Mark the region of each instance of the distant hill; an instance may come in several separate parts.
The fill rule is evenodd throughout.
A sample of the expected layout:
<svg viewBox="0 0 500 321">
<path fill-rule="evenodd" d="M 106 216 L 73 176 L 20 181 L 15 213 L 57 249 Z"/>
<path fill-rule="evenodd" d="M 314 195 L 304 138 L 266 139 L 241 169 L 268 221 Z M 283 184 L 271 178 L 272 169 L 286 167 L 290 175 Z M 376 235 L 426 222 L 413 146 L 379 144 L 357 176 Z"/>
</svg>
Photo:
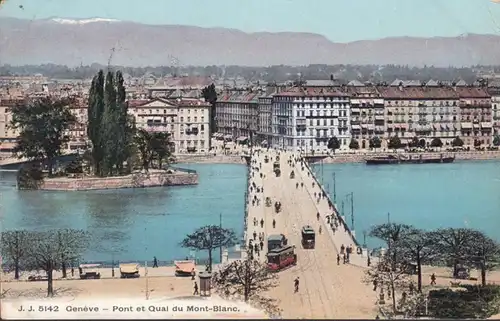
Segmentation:
<svg viewBox="0 0 500 321">
<path fill-rule="evenodd" d="M 241 65 L 246 66 L 332 64 L 395 64 L 415 66 L 432 65 L 441 66 L 500 65 L 500 36 L 470 34 L 459 37 L 450 37 L 420 38 L 404 37 L 346 43 L 335 43 L 320 34 L 285 32 L 277 33 L 247 33 L 232 29 L 171 25 L 148 25 L 130 22 L 99 19 L 74 20 L 58 18 L 43 20 L 28 20 L 0 17 L 0 64 L 10 64 L 17 65 L 51 63 L 73 66 L 96 63 L 107 64 L 112 48 L 116 48 L 111 60 L 114 65 L 139 66 L 170 65 L 176 59 L 179 65 Z"/>
</svg>

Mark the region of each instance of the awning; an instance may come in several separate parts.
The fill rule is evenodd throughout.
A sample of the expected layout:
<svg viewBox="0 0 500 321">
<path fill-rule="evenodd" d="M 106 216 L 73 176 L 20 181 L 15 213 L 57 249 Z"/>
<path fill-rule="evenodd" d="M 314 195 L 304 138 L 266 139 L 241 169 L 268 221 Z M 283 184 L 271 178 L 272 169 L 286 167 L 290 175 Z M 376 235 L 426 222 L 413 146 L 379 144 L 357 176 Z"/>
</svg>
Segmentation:
<svg viewBox="0 0 500 321">
<path fill-rule="evenodd" d="M 351 125 L 351 129 L 354 130 L 359 130 L 360 129 L 360 125 Z"/>
<path fill-rule="evenodd" d="M 463 129 L 471 129 L 472 127 L 472 123 L 461 123 L 462 130 Z"/>
<path fill-rule="evenodd" d="M 473 128 L 479 128 L 480 125 L 478 124 L 473 124 Z"/>
<path fill-rule="evenodd" d="M 352 99 L 351 101 L 351 105 L 354 104 L 358 104 L 361 102 L 357 99 Z"/>
<path fill-rule="evenodd" d="M 434 130 L 438 130 L 439 129 L 439 125 L 438 124 L 434 124 L 434 126 L 433 124 Z"/>
<path fill-rule="evenodd" d="M 122 273 L 135 273 L 139 271 L 139 264 L 137 263 L 129 263 L 125 264 L 121 264 L 119 265 L 121 274 Z"/>
<path fill-rule="evenodd" d="M 373 100 L 374 104 L 384 104 L 384 100 L 382 99 L 375 99 Z"/>
<path fill-rule="evenodd" d="M 229 140 L 232 139 L 232 135 L 225 135 L 224 138 Z"/>
<path fill-rule="evenodd" d="M 481 125 L 482 128 L 491 128 L 492 126 L 492 124 L 488 122 L 482 122 Z"/>
<path fill-rule="evenodd" d="M 441 124 L 441 126 L 440 126 L 442 130 L 448 129 L 446 128 L 448 127 L 444 124 Z"/>
<path fill-rule="evenodd" d="M 88 269 L 97 268 L 101 267 L 101 264 L 80 264 L 80 266 L 79 267 L 83 269 Z"/>
<path fill-rule="evenodd" d="M 242 142 L 248 139 L 248 137 L 243 136 L 239 136 L 241 137 L 238 137 L 237 141 L 240 142 Z"/>
<path fill-rule="evenodd" d="M 182 261 L 174 261 L 174 264 L 176 268 L 176 270 L 182 272 L 187 273 L 191 273 L 195 268 L 195 262 L 192 260 L 184 260 Z"/>
<path fill-rule="evenodd" d="M 374 125 L 372 124 L 370 124 L 366 127 L 368 127 L 368 130 L 373 131 L 374 129 Z"/>
<path fill-rule="evenodd" d="M 361 128 L 366 129 L 368 126 L 368 124 L 361 124 Z"/>
<path fill-rule="evenodd" d="M 260 143 L 263 145 L 267 145 L 268 142 L 266 141 L 268 140 L 264 140 Z"/>
<path fill-rule="evenodd" d="M 359 113 L 360 111 L 360 109 L 358 108 L 351 108 L 351 113 Z"/>
<path fill-rule="evenodd" d="M 384 120 L 384 116 L 380 115 L 376 115 L 375 118 L 375 120 Z"/>
</svg>

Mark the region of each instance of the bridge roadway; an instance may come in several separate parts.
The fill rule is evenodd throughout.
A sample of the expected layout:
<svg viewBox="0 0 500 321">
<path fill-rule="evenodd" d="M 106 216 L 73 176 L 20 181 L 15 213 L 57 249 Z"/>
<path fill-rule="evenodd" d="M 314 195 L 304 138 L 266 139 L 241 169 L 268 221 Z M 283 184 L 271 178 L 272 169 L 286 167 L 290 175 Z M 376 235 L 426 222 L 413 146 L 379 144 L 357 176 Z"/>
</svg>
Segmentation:
<svg viewBox="0 0 500 321">
<path fill-rule="evenodd" d="M 370 286 L 363 283 L 364 269 L 358 265 L 344 264 L 337 265 L 337 249 L 343 244 L 348 245 L 353 242 L 342 233 L 333 236 L 324 216 L 328 214 L 328 205 L 320 202 L 322 218 L 318 221 L 316 217 L 318 203 L 314 200 L 311 174 L 307 175 L 307 166 L 302 173 L 300 162 L 292 167 L 286 162 L 294 154 L 281 152 L 280 158 L 281 176 L 276 178 L 273 172 L 273 161 L 264 164 L 264 156 L 269 155 L 274 161 L 277 153 L 273 151 L 267 152 L 261 151 L 259 155 L 253 154 L 251 167 L 263 166 L 259 171 L 253 170 L 254 174 L 250 179 L 259 187 L 263 187 L 264 193 L 249 192 L 247 240 L 253 237 L 253 232 L 265 234 L 265 240 L 269 235 L 283 233 L 288 239 L 288 244 L 295 245 L 298 259 L 297 265 L 283 271 L 279 272 L 279 286 L 271 290 L 270 295 L 279 300 L 283 318 L 374 318 L 376 314 L 375 303 L 376 297 Z M 304 250 L 301 245 L 301 227 L 309 224 L 317 231 L 321 225 L 324 233 L 316 235 L 316 247 L 312 250 Z M 276 215 L 274 211 L 274 201 L 281 201 L 282 211 Z M 299 293 L 294 293 L 294 280 L 297 276 L 300 281 Z M 259 206 L 252 206 L 251 201 L 256 194 L 260 201 Z M 266 244 L 258 259 L 265 263 Z M 271 207 L 265 207 L 265 197 L 270 197 L 273 203 Z M 290 179 L 289 175 L 292 169 L 296 172 L 295 179 Z M 255 217 L 259 222 L 256 227 L 252 221 Z M 264 227 L 260 227 L 260 219 L 264 219 Z M 272 225 L 272 219 L 276 220 L 276 229 Z M 300 183 L 304 183 L 304 188 L 300 187 Z M 260 172 L 265 177 L 260 179 Z M 295 188 L 298 181 L 300 188 Z M 316 192 L 320 190 L 316 186 Z"/>
</svg>

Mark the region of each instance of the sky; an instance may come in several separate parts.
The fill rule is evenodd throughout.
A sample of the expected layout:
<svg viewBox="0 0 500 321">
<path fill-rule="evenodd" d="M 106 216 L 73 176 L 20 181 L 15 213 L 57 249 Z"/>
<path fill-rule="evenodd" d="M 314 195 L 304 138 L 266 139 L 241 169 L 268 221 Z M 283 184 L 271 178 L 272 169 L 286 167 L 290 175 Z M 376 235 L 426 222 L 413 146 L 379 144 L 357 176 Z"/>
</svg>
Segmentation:
<svg viewBox="0 0 500 321">
<path fill-rule="evenodd" d="M 29 19 L 44 19 L 53 17 L 68 18 L 86 18 L 99 17 L 153 24 L 192 25 L 202 27 L 220 27 L 237 29 L 247 32 L 257 32 L 261 31 L 276 32 L 290 31 L 322 34 L 333 42 L 345 42 L 399 36 L 431 37 L 436 36 L 456 36 L 468 33 L 487 34 L 500 34 L 500 3 L 495 3 L 490 0 L 302 0 L 69 0 L 0 0 L 3 4 L 0 8 L 0 16 L 6 16 Z"/>
</svg>

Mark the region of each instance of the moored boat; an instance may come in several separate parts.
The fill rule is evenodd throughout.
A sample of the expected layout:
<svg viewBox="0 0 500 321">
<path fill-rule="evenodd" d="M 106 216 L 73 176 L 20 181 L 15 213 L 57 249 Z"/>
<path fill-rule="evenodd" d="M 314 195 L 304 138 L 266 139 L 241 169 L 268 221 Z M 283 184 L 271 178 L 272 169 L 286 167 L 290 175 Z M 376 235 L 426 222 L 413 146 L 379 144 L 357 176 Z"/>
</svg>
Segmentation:
<svg viewBox="0 0 500 321">
<path fill-rule="evenodd" d="M 455 161 L 455 157 L 444 157 L 442 153 L 439 157 L 423 157 L 421 154 L 417 157 L 407 156 L 397 156 L 393 155 L 373 157 L 365 160 L 367 165 L 377 165 L 400 164 L 418 164 L 441 163 L 451 163 Z"/>
</svg>

